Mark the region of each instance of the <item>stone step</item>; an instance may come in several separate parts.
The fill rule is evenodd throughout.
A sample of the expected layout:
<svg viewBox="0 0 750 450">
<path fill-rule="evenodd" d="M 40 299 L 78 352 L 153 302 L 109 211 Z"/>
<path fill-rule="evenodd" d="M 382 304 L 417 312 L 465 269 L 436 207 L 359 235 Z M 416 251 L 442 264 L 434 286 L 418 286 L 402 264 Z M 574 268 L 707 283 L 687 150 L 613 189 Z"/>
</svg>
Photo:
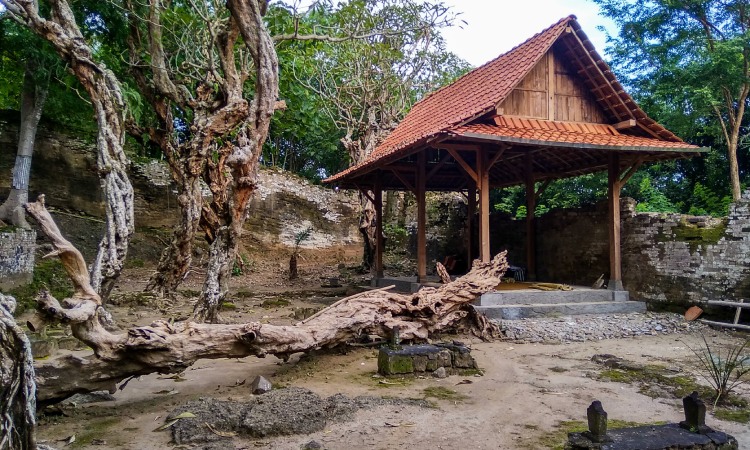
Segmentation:
<svg viewBox="0 0 750 450">
<path fill-rule="evenodd" d="M 646 311 L 646 303 L 636 301 L 606 301 L 604 302 L 585 302 L 542 304 L 524 304 L 481 306 L 475 306 L 476 310 L 491 319 L 515 320 L 526 318 L 563 316 L 587 314 L 603 314 L 642 313 Z"/>
<path fill-rule="evenodd" d="M 525 305 L 548 304 L 605 302 L 612 301 L 628 301 L 628 291 L 615 291 L 603 289 L 576 289 L 569 291 L 550 291 L 532 290 L 499 291 L 493 291 L 483 294 L 477 304 L 484 306 L 509 305 Z"/>
</svg>

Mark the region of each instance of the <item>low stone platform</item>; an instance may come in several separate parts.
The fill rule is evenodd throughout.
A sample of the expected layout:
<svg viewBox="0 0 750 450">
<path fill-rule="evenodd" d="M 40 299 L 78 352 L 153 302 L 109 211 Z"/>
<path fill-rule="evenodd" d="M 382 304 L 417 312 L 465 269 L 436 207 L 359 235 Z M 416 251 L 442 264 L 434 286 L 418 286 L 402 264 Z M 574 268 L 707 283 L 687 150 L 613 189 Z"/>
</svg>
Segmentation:
<svg viewBox="0 0 750 450">
<path fill-rule="evenodd" d="M 585 314 L 618 314 L 640 312 L 646 312 L 646 306 L 645 302 L 630 301 L 628 292 L 603 289 L 595 289 L 580 287 L 575 287 L 569 291 L 543 291 L 535 289 L 523 289 L 503 291 L 493 291 L 483 294 L 475 304 L 475 309 L 491 319 L 515 320 L 525 318 L 578 315 Z"/>
<path fill-rule="evenodd" d="M 374 277 L 371 281 L 371 287 L 377 288 L 381 288 L 393 285 L 395 291 L 407 293 L 415 293 L 424 286 L 431 286 L 435 287 L 441 284 L 440 278 L 436 276 L 427 277 L 426 281 L 420 282 L 418 281 L 416 276 L 410 277 L 388 277 L 380 278 Z"/>
<path fill-rule="evenodd" d="M 461 370 L 476 369 L 477 365 L 470 353 L 470 349 L 458 341 L 450 343 L 398 346 L 387 346 L 381 347 L 378 357 L 378 372 L 382 375 L 391 375 L 432 372 L 444 367 L 446 374 L 457 373 Z"/>
</svg>

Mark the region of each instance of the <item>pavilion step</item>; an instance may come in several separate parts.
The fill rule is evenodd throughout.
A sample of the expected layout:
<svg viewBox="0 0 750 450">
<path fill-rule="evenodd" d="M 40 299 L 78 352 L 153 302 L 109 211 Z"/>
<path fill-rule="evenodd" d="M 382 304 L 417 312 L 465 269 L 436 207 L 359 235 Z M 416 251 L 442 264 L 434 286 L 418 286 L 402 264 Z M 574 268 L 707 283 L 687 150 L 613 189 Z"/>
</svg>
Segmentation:
<svg viewBox="0 0 750 450">
<path fill-rule="evenodd" d="M 646 311 L 646 303 L 637 301 L 606 301 L 602 302 L 588 302 L 541 304 L 523 304 L 484 306 L 475 306 L 476 310 L 491 319 L 517 320 L 517 319 L 541 317 L 551 317 L 588 314 L 608 314 L 641 313 Z"/>
<path fill-rule="evenodd" d="M 570 291 L 548 291 L 526 290 L 504 291 L 494 291 L 488 292 L 482 295 L 478 303 L 482 306 L 511 305 L 527 305 L 550 304 L 573 303 L 586 303 L 616 301 L 624 301 L 628 300 L 628 291 L 615 291 L 603 289 L 575 289 Z"/>
</svg>

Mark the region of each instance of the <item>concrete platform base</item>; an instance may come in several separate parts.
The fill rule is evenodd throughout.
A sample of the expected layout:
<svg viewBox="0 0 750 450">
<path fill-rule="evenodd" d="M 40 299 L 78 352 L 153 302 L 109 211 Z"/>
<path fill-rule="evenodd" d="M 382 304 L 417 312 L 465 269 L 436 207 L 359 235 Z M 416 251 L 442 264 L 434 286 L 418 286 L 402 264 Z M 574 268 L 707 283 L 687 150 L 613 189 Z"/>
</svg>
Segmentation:
<svg viewBox="0 0 750 450">
<path fill-rule="evenodd" d="M 475 309 L 492 319 L 516 320 L 525 318 L 565 316 L 587 314 L 616 314 L 646 312 L 646 306 L 645 302 L 629 301 L 629 295 L 627 291 L 618 291 L 576 287 L 569 291 L 542 291 L 534 289 L 525 289 L 489 292 L 481 296 L 475 304 Z"/>
</svg>

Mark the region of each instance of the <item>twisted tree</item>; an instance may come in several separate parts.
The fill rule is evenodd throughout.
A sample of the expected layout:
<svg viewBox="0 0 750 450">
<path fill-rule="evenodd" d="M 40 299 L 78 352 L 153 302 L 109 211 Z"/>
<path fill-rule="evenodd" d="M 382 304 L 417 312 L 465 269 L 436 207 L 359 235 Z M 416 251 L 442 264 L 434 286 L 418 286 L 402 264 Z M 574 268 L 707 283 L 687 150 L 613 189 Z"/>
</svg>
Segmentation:
<svg viewBox="0 0 750 450">
<path fill-rule="evenodd" d="M 106 229 L 95 260 L 91 268 L 91 285 L 107 297 L 121 271 L 127 254 L 128 244 L 134 231 L 133 190 L 127 174 L 128 161 L 123 150 L 125 132 L 124 121 L 125 106 L 119 82 L 115 75 L 101 63 L 96 61 L 93 50 L 84 37 L 68 0 L 52 0 L 48 3 L 49 11 L 45 18 L 40 11 L 38 2 L 27 0 L 0 0 L 0 5 L 5 7 L 8 16 L 48 41 L 68 66 L 88 94 L 93 107 L 98 126 L 97 145 L 97 165 L 105 200 L 106 216 Z"/>
</svg>

